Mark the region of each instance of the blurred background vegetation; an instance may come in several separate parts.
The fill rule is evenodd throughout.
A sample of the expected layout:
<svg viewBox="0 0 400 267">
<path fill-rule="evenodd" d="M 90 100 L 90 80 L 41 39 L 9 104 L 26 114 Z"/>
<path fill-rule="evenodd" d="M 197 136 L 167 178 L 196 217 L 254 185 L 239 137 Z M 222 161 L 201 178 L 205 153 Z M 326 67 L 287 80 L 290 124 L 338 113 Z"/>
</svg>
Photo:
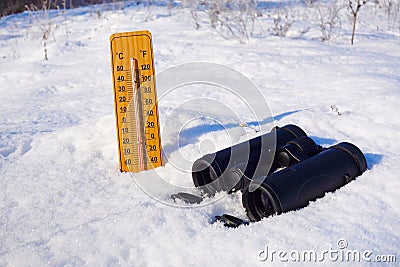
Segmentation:
<svg viewBox="0 0 400 267">
<path fill-rule="evenodd" d="M 116 2 L 116 0 L 0 0 L 0 17 L 8 15 L 22 12 L 28 9 L 26 8 L 34 6 L 36 9 L 40 9 L 47 8 L 45 9 L 69 8 L 78 7 L 88 5 L 105 3 L 112 2 Z"/>
</svg>

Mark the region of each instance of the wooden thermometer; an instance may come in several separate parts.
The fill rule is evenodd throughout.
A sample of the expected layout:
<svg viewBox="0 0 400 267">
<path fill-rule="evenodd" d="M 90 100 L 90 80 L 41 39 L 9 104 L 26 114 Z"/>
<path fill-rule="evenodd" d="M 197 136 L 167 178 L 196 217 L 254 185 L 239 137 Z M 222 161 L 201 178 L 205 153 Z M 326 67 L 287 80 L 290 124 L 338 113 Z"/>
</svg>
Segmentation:
<svg viewBox="0 0 400 267">
<path fill-rule="evenodd" d="M 156 93 L 154 63 L 152 43 L 152 37 L 150 31 L 137 31 L 133 32 L 118 33 L 111 35 L 110 39 L 111 45 L 111 56 L 115 107 L 118 141 L 120 169 L 123 172 L 138 172 L 155 168 L 163 165 L 161 142 L 157 104 L 157 97 Z"/>
</svg>

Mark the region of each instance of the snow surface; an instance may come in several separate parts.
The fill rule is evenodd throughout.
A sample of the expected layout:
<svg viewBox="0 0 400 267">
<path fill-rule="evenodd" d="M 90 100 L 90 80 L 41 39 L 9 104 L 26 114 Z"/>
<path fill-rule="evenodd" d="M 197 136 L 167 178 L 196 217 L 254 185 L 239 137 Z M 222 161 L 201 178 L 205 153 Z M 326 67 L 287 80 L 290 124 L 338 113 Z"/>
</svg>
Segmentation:
<svg viewBox="0 0 400 267">
<path fill-rule="evenodd" d="M 195 31 L 189 10 L 177 8 L 170 11 L 163 6 L 149 8 L 133 6 L 114 11 L 109 5 L 74 9 L 61 16 L 55 11 L 51 13 L 55 27 L 48 44 L 49 60 L 44 62 L 40 26 L 41 20 L 26 13 L 0 18 L 0 266 L 134 266 L 232 265 L 237 266 L 267 264 L 258 260 L 258 252 L 266 247 L 278 250 L 323 250 L 337 247 L 336 242 L 341 238 L 347 239 L 349 249 L 370 250 L 377 254 L 397 254 L 399 249 L 400 215 L 399 201 L 400 175 L 399 137 L 400 125 L 399 107 L 400 99 L 400 36 L 396 33 L 378 30 L 366 17 L 358 29 L 355 46 L 349 46 L 349 26 L 344 27 L 342 36 L 327 44 L 308 36 L 283 38 L 266 34 L 252 37 L 247 45 L 225 39 L 205 24 Z M 224 64 L 241 72 L 257 84 L 269 105 L 276 125 L 298 124 L 319 144 L 327 146 L 343 141 L 353 142 L 365 153 L 370 169 L 355 181 L 300 210 L 273 217 L 236 229 L 229 229 L 218 223 L 211 224 L 214 216 L 228 213 L 245 219 L 240 193 L 228 195 L 221 192 L 219 200 L 200 207 L 179 208 L 161 203 L 143 192 L 129 173 L 119 173 L 109 51 L 109 37 L 112 33 L 149 29 L 153 35 L 156 70 L 161 71 L 178 64 L 200 61 Z M 239 118 L 194 107 L 190 110 L 182 110 L 182 116 L 175 119 L 168 116 L 177 104 L 179 95 L 194 99 L 208 94 L 227 106 L 236 107 L 235 99 L 221 91 L 194 85 L 185 87 L 174 95 L 167 95 L 160 103 L 161 122 L 172 119 L 170 129 L 196 117 L 186 125 L 185 135 L 179 137 L 182 143 L 174 146 L 174 136 L 163 133 L 163 142 L 169 162 L 173 162 L 178 150 L 192 161 L 203 154 L 238 142 L 248 130 L 238 125 L 251 119 L 244 109 Z M 182 173 L 168 162 L 165 168 L 140 174 L 141 178 L 151 177 L 156 172 L 170 182 L 193 188 L 190 173 Z M 233 140 L 227 140 L 226 132 L 214 122 L 230 125 Z M 272 128 L 269 118 L 260 127 L 266 132 Z M 159 198 L 166 203 L 171 192 L 164 192 Z M 332 105 L 338 108 L 340 115 L 330 109 Z"/>
</svg>

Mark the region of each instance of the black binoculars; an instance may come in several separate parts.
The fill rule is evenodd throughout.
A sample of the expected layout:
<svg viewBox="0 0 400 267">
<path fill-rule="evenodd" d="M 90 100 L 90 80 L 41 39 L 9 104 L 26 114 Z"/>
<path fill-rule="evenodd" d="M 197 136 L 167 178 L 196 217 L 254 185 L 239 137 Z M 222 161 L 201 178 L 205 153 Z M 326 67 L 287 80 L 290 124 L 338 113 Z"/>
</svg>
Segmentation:
<svg viewBox="0 0 400 267">
<path fill-rule="evenodd" d="M 302 137 L 306 137 L 306 133 L 300 128 L 294 125 L 287 125 L 281 128 L 276 127 L 269 133 L 249 140 L 227 148 L 212 154 L 208 154 L 195 161 L 192 168 L 192 178 L 196 187 L 206 194 L 211 196 L 220 191 L 227 191 L 231 192 L 244 189 L 254 177 L 265 176 L 275 171 L 279 166 L 275 159 L 275 152 L 290 142 Z M 315 143 L 310 139 L 312 143 L 310 149 L 316 149 Z"/>
<path fill-rule="evenodd" d="M 220 191 L 232 192 L 242 190 L 242 202 L 250 221 L 258 221 L 262 218 L 307 206 L 309 202 L 321 197 L 327 192 L 334 191 L 363 173 L 367 168 L 366 160 L 360 149 L 352 144 L 345 142 L 326 148 L 319 146 L 300 128 L 294 125 L 287 125 L 281 128 L 276 127 L 269 133 L 211 154 L 206 155 L 194 162 L 192 169 L 192 176 L 195 186 L 205 194 L 211 196 Z"/>
</svg>

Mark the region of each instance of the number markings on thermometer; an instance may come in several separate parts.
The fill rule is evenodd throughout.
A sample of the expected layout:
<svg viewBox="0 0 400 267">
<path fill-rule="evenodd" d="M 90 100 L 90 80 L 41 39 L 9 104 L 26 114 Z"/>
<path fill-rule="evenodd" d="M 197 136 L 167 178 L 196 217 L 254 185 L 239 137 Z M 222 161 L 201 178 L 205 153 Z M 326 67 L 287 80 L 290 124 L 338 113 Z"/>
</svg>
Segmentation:
<svg viewBox="0 0 400 267">
<path fill-rule="evenodd" d="M 138 172 L 158 167 L 163 165 L 161 142 L 158 113 L 154 71 L 154 64 L 151 33 L 147 31 L 139 31 L 135 32 L 117 33 L 110 36 L 111 48 L 111 55 L 116 116 L 118 140 L 120 170 L 124 172 Z"/>
</svg>

